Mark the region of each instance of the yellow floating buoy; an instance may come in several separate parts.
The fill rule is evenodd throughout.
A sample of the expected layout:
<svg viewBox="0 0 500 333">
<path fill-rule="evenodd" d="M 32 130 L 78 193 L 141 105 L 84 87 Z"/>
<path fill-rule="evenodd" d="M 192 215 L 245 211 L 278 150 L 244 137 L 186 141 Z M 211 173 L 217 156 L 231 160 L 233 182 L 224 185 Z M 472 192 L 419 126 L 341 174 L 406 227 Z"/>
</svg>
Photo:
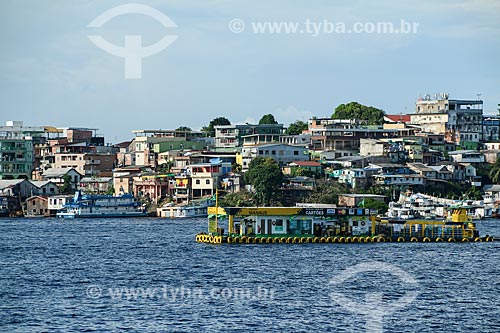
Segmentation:
<svg viewBox="0 0 500 333">
<path fill-rule="evenodd" d="M 413 236 L 410 240 L 410 242 L 418 242 L 418 238 L 414 237 Z"/>
<path fill-rule="evenodd" d="M 438 237 L 438 239 L 437 237 L 435 241 L 438 242 L 443 242 L 443 239 L 440 237 Z"/>
<path fill-rule="evenodd" d="M 453 238 L 451 236 L 448 240 L 448 242 L 455 242 L 457 241 Z"/>
<path fill-rule="evenodd" d="M 346 237 L 345 242 L 347 243 L 351 243 L 352 242 L 352 238 L 350 237 Z"/>
<path fill-rule="evenodd" d="M 469 242 L 469 239 L 467 238 L 462 238 L 462 242 Z"/>
<path fill-rule="evenodd" d="M 405 242 L 405 238 L 401 237 L 398 237 L 397 242 Z"/>
<path fill-rule="evenodd" d="M 482 242 L 482 239 L 479 237 L 477 237 L 473 240 L 476 242 Z"/>
<path fill-rule="evenodd" d="M 231 244 L 232 242 L 233 244 L 233 239 L 230 235 L 228 238 L 227 236 L 227 243 Z"/>
<path fill-rule="evenodd" d="M 360 239 L 356 236 L 354 236 L 353 238 L 352 236 L 352 241 L 353 243 L 357 243 L 359 240 Z"/>
<path fill-rule="evenodd" d="M 339 240 L 340 243 L 345 243 L 346 238 L 344 237 L 340 237 Z"/>
<path fill-rule="evenodd" d="M 242 236 L 241 239 L 241 243 L 247 243 L 247 237 L 246 236 Z"/>
<path fill-rule="evenodd" d="M 487 236 L 489 237 L 486 237 L 486 242 L 493 242 L 494 240 L 495 239 L 491 236 Z"/>
<path fill-rule="evenodd" d="M 429 237 L 424 237 L 423 240 L 423 242 L 430 242 L 431 241 Z"/>
<path fill-rule="evenodd" d="M 326 238 L 325 237 L 321 237 L 320 239 L 320 243 L 326 243 Z"/>
</svg>

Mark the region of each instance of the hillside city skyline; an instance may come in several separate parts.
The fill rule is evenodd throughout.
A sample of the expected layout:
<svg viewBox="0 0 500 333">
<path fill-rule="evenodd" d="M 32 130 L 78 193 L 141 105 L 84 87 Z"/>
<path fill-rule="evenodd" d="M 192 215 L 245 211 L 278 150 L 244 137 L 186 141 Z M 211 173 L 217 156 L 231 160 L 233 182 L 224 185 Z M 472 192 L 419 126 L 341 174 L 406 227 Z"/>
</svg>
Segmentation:
<svg viewBox="0 0 500 333">
<path fill-rule="evenodd" d="M 2 120 L 24 120 L 29 123 L 98 128 L 113 142 L 126 141 L 132 129 L 188 126 L 198 129 L 217 116 L 227 117 L 233 123 L 256 122 L 261 114 L 272 114 L 285 125 L 296 120 L 306 120 L 314 115 L 321 117 L 329 116 L 337 105 L 354 101 L 382 109 L 389 114 L 411 113 L 419 96 L 443 91 L 458 99 L 477 99 L 477 93 L 484 102 L 484 114 L 495 114 L 500 99 L 499 32 L 500 3 L 492 0 L 451 0 L 437 4 L 429 0 L 411 3 L 386 0 L 373 3 L 317 2 L 314 7 L 303 1 L 290 5 L 280 1 L 257 8 L 250 3 L 171 1 L 148 0 L 142 3 L 167 16 L 177 27 L 167 26 L 146 15 L 129 14 L 110 19 L 99 27 L 88 27 L 93 20 L 114 7 L 124 5 L 121 1 L 79 3 L 59 0 L 49 2 L 29 1 L 0 3 L 2 54 L 0 58 L 0 96 L 3 102 Z M 133 80 L 124 78 L 124 59 L 105 52 L 88 39 L 90 35 L 97 35 L 117 46 L 124 45 L 124 35 L 141 35 L 145 45 L 152 45 L 164 36 L 177 38 L 166 49 L 142 60 L 142 78 Z M 388 23 L 396 25 L 404 21 L 418 28 L 408 33 L 331 33 L 327 24 L 351 26 L 358 23 L 368 27 Z M 255 24 L 285 25 L 299 23 L 300 31 L 255 31 Z M 315 33 L 304 33 L 309 26 L 316 28 Z"/>
</svg>

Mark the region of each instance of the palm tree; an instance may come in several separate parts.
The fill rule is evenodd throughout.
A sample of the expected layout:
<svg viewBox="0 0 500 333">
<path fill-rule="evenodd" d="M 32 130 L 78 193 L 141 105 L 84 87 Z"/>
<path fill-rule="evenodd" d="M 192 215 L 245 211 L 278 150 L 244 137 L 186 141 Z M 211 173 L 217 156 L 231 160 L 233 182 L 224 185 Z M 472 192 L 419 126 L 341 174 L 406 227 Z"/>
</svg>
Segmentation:
<svg viewBox="0 0 500 333">
<path fill-rule="evenodd" d="M 488 174 L 492 182 L 498 184 L 500 179 L 500 158 L 497 158 L 496 162 L 493 164 Z"/>
</svg>

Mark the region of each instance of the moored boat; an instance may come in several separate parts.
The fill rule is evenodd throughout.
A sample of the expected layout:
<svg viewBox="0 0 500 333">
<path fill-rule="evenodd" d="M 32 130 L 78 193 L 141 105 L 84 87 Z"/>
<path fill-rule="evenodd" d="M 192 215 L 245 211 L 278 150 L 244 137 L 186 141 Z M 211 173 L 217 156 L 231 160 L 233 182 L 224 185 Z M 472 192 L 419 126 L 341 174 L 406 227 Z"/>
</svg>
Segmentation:
<svg viewBox="0 0 500 333">
<path fill-rule="evenodd" d="M 119 196 L 105 195 L 83 195 L 79 192 L 76 192 L 74 198 L 58 212 L 56 214 L 57 217 L 66 218 L 119 217 L 137 217 L 146 216 L 147 212 L 135 198 L 135 197 L 129 194 L 124 194 Z"/>
<path fill-rule="evenodd" d="M 157 216 L 167 218 L 183 218 L 208 217 L 208 208 L 215 205 L 215 200 L 211 198 L 207 199 L 194 200 L 187 204 L 177 206 L 168 204 L 161 207 L 157 209 Z"/>
</svg>

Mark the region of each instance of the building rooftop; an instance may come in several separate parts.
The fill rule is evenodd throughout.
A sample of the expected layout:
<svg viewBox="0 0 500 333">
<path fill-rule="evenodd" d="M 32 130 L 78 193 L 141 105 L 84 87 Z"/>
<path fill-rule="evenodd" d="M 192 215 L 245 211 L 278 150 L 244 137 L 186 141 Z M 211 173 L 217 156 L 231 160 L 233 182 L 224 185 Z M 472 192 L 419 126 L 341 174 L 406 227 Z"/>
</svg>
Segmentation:
<svg viewBox="0 0 500 333">
<path fill-rule="evenodd" d="M 42 175 L 45 178 L 56 178 L 61 177 L 65 175 L 72 170 L 78 173 L 74 168 L 73 168 L 67 167 L 69 168 L 50 168 L 44 171 Z"/>
<path fill-rule="evenodd" d="M 35 186 L 39 188 L 40 188 L 50 183 L 51 183 L 55 185 L 53 182 L 47 180 L 43 181 L 36 181 L 30 180 L 31 183 Z"/>
<path fill-rule="evenodd" d="M 321 167 L 321 165 L 319 162 L 313 161 L 295 161 L 289 164 L 292 166 L 309 167 Z"/>
<path fill-rule="evenodd" d="M 392 122 L 410 122 L 411 120 L 411 116 L 409 115 L 386 115 L 384 118 L 389 121 Z"/>
<path fill-rule="evenodd" d="M 387 197 L 383 195 L 371 194 L 339 194 L 339 196 L 349 197 L 356 198 L 384 198 Z"/>
<path fill-rule="evenodd" d="M 0 180 L 0 190 L 6 189 L 7 188 L 13 187 L 22 182 L 26 180 L 24 179 L 14 179 L 12 180 Z"/>
</svg>

